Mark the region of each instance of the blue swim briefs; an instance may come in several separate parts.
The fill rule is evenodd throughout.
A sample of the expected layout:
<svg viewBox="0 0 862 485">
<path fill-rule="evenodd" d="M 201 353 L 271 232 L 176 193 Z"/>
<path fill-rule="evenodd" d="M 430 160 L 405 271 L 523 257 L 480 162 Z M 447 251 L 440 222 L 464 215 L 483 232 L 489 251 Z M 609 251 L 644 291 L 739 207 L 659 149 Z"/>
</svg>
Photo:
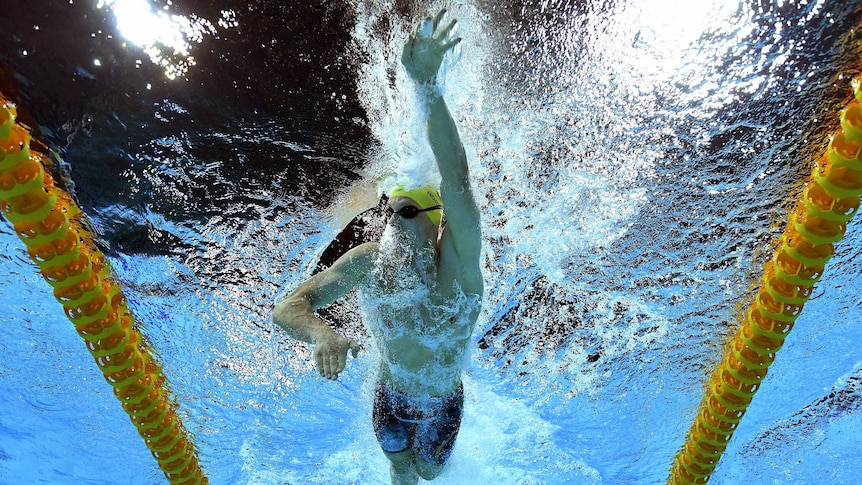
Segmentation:
<svg viewBox="0 0 862 485">
<path fill-rule="evenodd" d="M 460 427 L 463 407 L 463 384 L 459 384 L 458 390 L 452 394 L 444 397 L 416 398 L 391 389 L 379 382 L 376 388 L 373 415 L 373 422 L 376 436 L 383 450 L 392 453 L 402 452 L 412 447 L 422 459 L 431 464 L 442 466 L 449 458 Z"/>
</svg>

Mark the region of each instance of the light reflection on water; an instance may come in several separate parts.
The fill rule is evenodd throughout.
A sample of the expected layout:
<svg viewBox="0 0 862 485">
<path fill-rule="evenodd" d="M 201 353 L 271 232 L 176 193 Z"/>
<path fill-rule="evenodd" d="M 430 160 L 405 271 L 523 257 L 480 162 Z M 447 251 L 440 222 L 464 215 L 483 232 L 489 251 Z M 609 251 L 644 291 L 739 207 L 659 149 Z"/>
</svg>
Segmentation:
<svg viewBox="0 0 862 485">
<path fill-rule="evenodd" d="M 151 62 L 161 67 L 168 78 L 173 79 L 184 76 L 190 67 L 196 64 L 195 58 L 192 52 L 193 46 L 202 42 L 204 37 L 213 37 L 218 35 L 216 26 L 209 20 L 192 15 L 188 16 L 172 14 L 170 1 L 159 10 L 147 0 L 99 0 L 97 7 L 110 9 L 114 15 L 117 27 L 123 37 L 146 54 Z M 221 17 L 215 22 L 220 28 L 225 29 L 238 27 L 234 10 L 221 10 Z"/>
</svg>

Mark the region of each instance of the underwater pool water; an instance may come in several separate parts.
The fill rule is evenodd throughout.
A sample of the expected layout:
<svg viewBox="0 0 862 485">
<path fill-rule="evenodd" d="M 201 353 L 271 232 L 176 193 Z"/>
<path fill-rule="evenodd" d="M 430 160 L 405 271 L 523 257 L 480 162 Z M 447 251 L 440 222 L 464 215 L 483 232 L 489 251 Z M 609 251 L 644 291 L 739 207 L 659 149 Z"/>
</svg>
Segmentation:
<svg viewBox="0 0 862 485">
<path fill-rule="evenodd" d="M 465 416 L 449 467 L 435 484 L 662 484 L 698 408 L 706 380 L 780 233 L 790 205 L 850 96 L 849 79 L 859 74 L 859 10 L 854 2 L 591 2 L 311 2 L 303 7 L 270 1 L 233 2 L 214 8 L 206 2 L 152 3 L 150 12 L 186 43 L 187 55 L 161 39 L 161 52 L 144 51 L 146 40 L 123 32 L 115 13 L 118 2 L 46 5 L 40 13 L 14 6 L 0 15 L 7 28 L 0 63 L 15 71 L 14 84 L 46 139 L 61 149 L 76 197 L 87 213 L 144 333 L 160 358 L 184 422 L 195 437 L 202 464 L 213 484 L 388 483 L 388 464 L 376 443 L 370 420 L 376 349 L 361 324 L 354 296 L 331 310 L 332 323 L 365 346 L 337 383 L 321 380 L 310 364 L 310 348 L 291 341 L 271 323 L 272 305 L 311 273 L 325 248 L 353 216 L 374 203 L 375 184 L 389 176 L 436 177 L 427 168 L 414 92 L 397 61 L 406 32 L 417 20 L 445 5 L 459 21 L 462 49 L 446 66 L 445 92 L 467 148 L 483 218 L 486 295 L 465 380 Z M 165 479 L 7 222 L 3 224 L 0 310 L 0 483 L 165 484 Z M 711 483 L 858 483 L 862 475 L 862 355 L 857 344 L 862 336 L 862 229 L 853 221 L 712 477 Z M 64 45 L 43 35 L 69 24 Z"/>
</svg>

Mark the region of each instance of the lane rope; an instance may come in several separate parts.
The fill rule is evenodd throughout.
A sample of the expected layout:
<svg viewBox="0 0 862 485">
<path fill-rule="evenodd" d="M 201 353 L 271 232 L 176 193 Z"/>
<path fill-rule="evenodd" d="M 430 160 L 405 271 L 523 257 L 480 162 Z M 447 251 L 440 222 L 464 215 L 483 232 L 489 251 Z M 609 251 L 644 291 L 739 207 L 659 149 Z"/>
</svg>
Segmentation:
<svg viewBox="0 0 862 485">
<path fill-rule="evenodd" d="M 738 318 L 739 326 L 709 380 L 706 393 L 684 445 L 676 457 L 668 480 L 668 484 L 704 484 L 708 481 L 747 408 L 811 294 L 814 286 L 822 277 L 826 264 L 834 253 L 834 246 L 845 234 L 848 223 L 858 211 L 862 192 L 862 90 L 859 79 L 852 82 L 855 98 L 840 114 L 841 128 L 834 134 L 788 218 L 786 226 L 771 260 L 764 265 L 760 289 L 750 305 Z"/>
<path fill-rule="evenodd" d="M 32 136 L 28 128 L 16 121 L 17 113 L 15 105 L 0 93 L 0 208 L 26 247 L 29 257 L 35 263 L 79 335 L 125 411 L 171 484 L 205 485 L 209 482 L 199 464 L 193 440 L 181 423 L 161 368 L 134 324 L 134 318 L 109 263 L 93 241 L 93 235 L 81 221 L 82 213 L 68 193 L 56 186 L 48 168 L 55 162 L 47 155 L 31 147 Z"/>
</svg>

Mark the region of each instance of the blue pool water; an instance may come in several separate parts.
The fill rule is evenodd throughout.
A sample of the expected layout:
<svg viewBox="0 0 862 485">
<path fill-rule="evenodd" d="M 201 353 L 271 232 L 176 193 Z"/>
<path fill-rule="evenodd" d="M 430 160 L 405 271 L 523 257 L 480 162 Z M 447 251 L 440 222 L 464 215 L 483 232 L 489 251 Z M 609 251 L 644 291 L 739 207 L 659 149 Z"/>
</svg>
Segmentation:
<svg viewBox="0 0 862 485">
<path fill-rule="evenodd" d="M 370 421 L 375 352 L 351 298 L 331 311 L 333 323 L 365 346 L 337 383 L 322 380 L 312 369 L 309 347 L 291 341 L 271 323 L 272 305 L 311 273 L 325 248 L 353 216 L 374 203 L 375 182 L 395 173 L 434 178 L 418 160 L 425 153 L 412 90 L 396 57 L 409 25 L 445 3 L 461 22 L 462 50 L 446 67 L 445 93 L 466 145 L 483 218 L 486 296 L 465 381 L 465 416 L 449 467 L 436 484 L 662 484 L 693 419 L 708 375 L 783 226 L 787 211 L 850 96 L 849 79 L 859 73 L 859 10 L 853 1 L 761 2 L 476 2 L 311 2 L 304 13 L 276 2 L 232 2 L 215 10 L 203 2 L 173 3 L 166 10 L 200 27 L 188 40 L 194 61 L 147 55 L 117 31 L 116 4 L 51 5 L 38 14 L 13 6 L 0 16 L 9 25 L 0 62 L 16 70 L 15 85 L 46 137 L 62 150 L 75 192 L 125 290 L 140 327 L 159 356 L 185 424 L 195 437 L 202 464 L 213 484 L 388 484 L 388 464 L 377 444 Z M 8 224 L 2 223 L 0 287 L 0 484 L 157 484 L 165 479 Z M 862 481 L 862 262 L 862 229 L 857 219 L 849 229 L 712 477 L 711 484 L 854 484 Z M 59 59 L 42 49 L 47 24 L 64 25 L 74 19 Z"/>
</svg>

